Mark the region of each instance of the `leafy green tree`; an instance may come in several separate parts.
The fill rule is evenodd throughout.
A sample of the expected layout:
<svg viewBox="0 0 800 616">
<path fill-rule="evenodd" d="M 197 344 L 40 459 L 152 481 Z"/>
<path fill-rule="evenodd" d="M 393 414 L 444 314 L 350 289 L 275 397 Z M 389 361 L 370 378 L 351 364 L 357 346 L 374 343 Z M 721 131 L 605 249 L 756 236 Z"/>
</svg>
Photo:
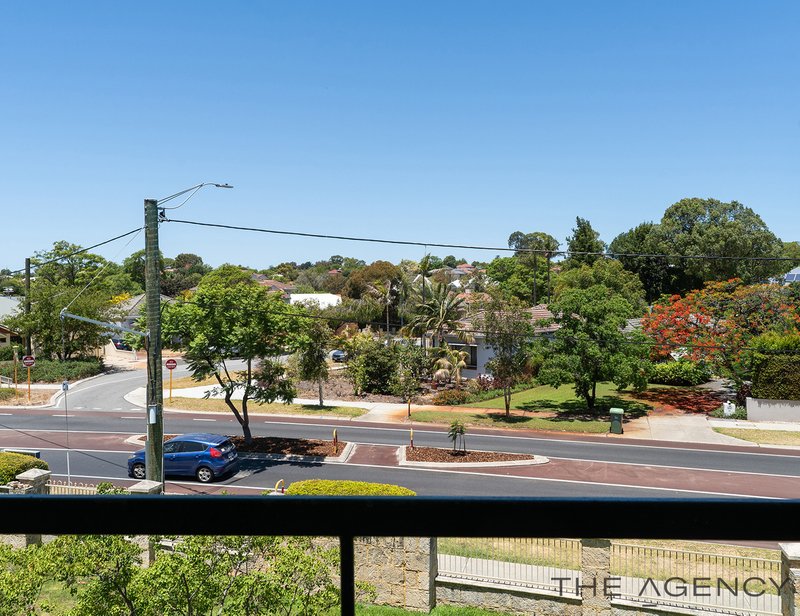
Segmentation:
<svg viewBox="0 0 800 616">
<path fill-rule="evenodd" d="M 487 265 L 487 274 L 491 280 L 495 281 L 504 294 L 530 305 L 534 294 L 534 270 L 520 259 L 515 257 L 497 257 Z M 540 273 L 537 268 L 536 275 L 540 277 L 537 284 L 537 289 L 544 289 L 546 284 L 546 265 Z"/>
<path fill-rule="evenodd" d="M 587 289 L 595 285 L 602 285 L 623 296 L 631 306 L 634 316 L 640 316 L 646 308 L 644 289 L 639 277 L 635 274 L 625 270 L 620 262 L 613 259 L 603 258 L 595 261 L 591 266 L 583 265 L 568 270 L 560 274 L 557 278 L 555 286 L 555 295 L 556 299 L 568 289 Z"/>
<path fill-rule="evenodd" d="M 212 271 L 212 268 L 203 262 L 202 258 L 195 254 L 189 253 L 182 253 L 177 255 L 173 261 L 169 270 L 165 272 L 161 282 L 162 293 L 169 296 L 173 297 L 198 285 L 203 277 L 208 273 Z"/>
<path fill-rule="evenodd" d="M 387 284 L 391 286 L 397 284 L 401 277 L 401 273 L 398 267 L 387 261 L 381 261 L 379 260 L 366 267 L 358 270 L 350 274 L 343 289 L 343 294 L 353 299 L 360 299 L 365 295 L 369 294 L 370 286 L 376 283 Z"/>
<path fill-rule="evenodd" d="M 203 283 L 189 300 L 165 305 L 162 329 L 164 341 L 172 341 L 172 347 L 185 351 L 185 358 L 194 378 L 199 381 L 212 377 L 219 383 L 212 393 L 222 393 L 226 404 L 240 424 L 246 443 L 252 440 L 249 422 L 248 402 L 271 403 L 278 399 L 289 404 L 296 394 L 295 388 L 285 375 L 283 366 L 273 358 L 300 349 L 306 335 L 307 319 L 299 318 L 305 313 L 302 308 L 285 304 L 279 296 L 255 284 L 236 284 L 232 286 Z M 236 356 L 244 360 L 245 370 L 230 371 L 227 361 Z M 242 401 L 233 400 L 236 392 L 242 392 Z"/>
<path fill-rule="evenodd" d="M 52 578 L 65 584 L 76 597 L 77 604 L 70 613 L 79 616 L 97 615 L 126 616 L 169 614 L 197 615 L 210 614 L 252 615 L 261 614 L 326 614 L 339 604 L 339 594 L 332 577 L 336 562 L 336 550 L 319 546 L 310 538 L 214 536 L 173 537 L 174 545 L 170 552 L 157 550 L 155 560 L 146 568 L 140 566 L 141 547 L 125 536 L 60 536 L 42 550 L 47 554 L 48 569 Z"/>
<path fill-rule="evenodd" d="M 411 417 L 411 404 L 414 398 L 419 392 L 421 388 L 421 383 L 412 366 L 400 361 L 393 376 L 391 387 L 391 393 L 400 397 L 407 402 L 407 416 Z"/>
<path fill-rule="evenodd" d="M 257 284 L 252 278 L 252 270 L 236 265 L 226 263 L 214 269 L 203 276 L 200 281 L 200 285 L 221 285 L 230 287 L 244 284 L 254 286 Z"/>
<path fill-rule="evenodd" d="M 525 374 L 531 351 L 531 344 L 534 333 L 534 327 L 525 306 L 517 301 L 504 299 L 500 297 L 494 297 L 485 304 L 475 320 L 477 329 L 484 333 L 486 346 L 491 347 L 494 355 L 487 365 L 498 386 L 503 389 L 506 417 L 510 417 L 510 402 L 513 387 L 522 379 Z"/>
<path fill-rule="evenodd" d="M 389 394 L 392 390 L 392 384 L 397 368 L 398 358 L 392 347 L 384 344 L 366 333 L 360 333 L 345 341 L 343 346 L 348 358 L 346 374 L 352 383 L 356 396 L 365 393 L 378 393 Z"/>
<path fill-rule="evenodd" d="M 64 585 L 77 599 L 77 604 L 71 613 L 75 616 L 92 616 L 98 614 L 106 614 L 112 616 L 134 616 L 140 613 L 141 602 L 132 584 L 136 577 L 141 574 L 141 547 L 121 536 L 109 535 L 61 535 L 43 548 L 50 577 Z"/>
<path fill-rule="evenodd" d="M 35 546 L 30 546 L 24 549 L 14 549 L 8 545 L 0 543 L 0 616 L 17 616 L 21 614 L 37 614 L 36 607 L 45 578 L 39 548 Z"/>
<path fill-rule="evenodd" d="M 599 257 L 598 255 L 583 253 L 593 253 L 604 252 L 606 247 L 605 243 L 601 241 L 599 232 L 595 231 L 588 220 L 578 217 L 576 219 L 576 227 L 572 229 L 572 235 L 566 239 L 567 247 L 567 251 L 570 253 L 563 263 L 563 268 L 567 269 L 584 265 L 590 265 L 596 261 Z"/>
<path fill-rule="evenodd" d="M 621 295 L 602 285 L 595 285 L 585 289 L 568 289 L 550 307 L 555 316 L 554 320 L 560 327 L 555 333 L 555 339 L 547 348 L 545 359 L 537 377 L 540 383 L 556 387 L 573 382 L 576 396 L 585 400 L 590 411 L 595 408 L 597 382 L 617 379 L 621 385 L 626 381 L 631 382 L 638 389 L 646 386 L 646 360 L 641 351 L 647 347 L 630 344 L 622 330 L 633 313 L 630 303 Z"/>
<path fill-rule="evenodd" d="M 751 209 L 736 201 L 724 202 L 714 199 L 686 198 L 668 207 L 659 224 L 644 223 L 617 237 L 611 245 L 612 252 L 670 255 L 704 255 L 725 257 L 724 259 L 645 257 L 623 256 L 618 257 L 627 269 L 638 273 L 646 290 L 647 300 L 651 302 L 663 294 L 681 294 L 701 287 L 706 282 L 738 278 L 749 284 L 765 281 L 772 276 L 786 273 L 788 262 L 767 261 L 763 258 L 783 256 L 788 247 L 774 235 L 760 217 Z"/>
<path fill-rule="evenodd" d="M 646 302 L 651 303 L 657 299 L 670 288 L 671 275 L 667 260 L 662 257 L 640 256 L 633 255 L 646 255 L 663 254 L 658 231 L 658 225 L 651 222 L 645 222 L 632 229 L 617 236 L 610 244 L 609 251 L 613 253 L 627 271 L 637 274 L 644 289 Z"/>
<path fill-rule="evenodd" d="M 124 272 L 128 274 L 133 281 L 137 283 L 140 287 L 144 289 L 146 285 L 145 266 L 145 259 L 146 251 L 142 249 L 133 253 L 123 261 L 122 267 Z M 158 262 L 159 269 L 162 279 L 164 276 L 165 267 L 163 254 L 159 251 Z"/>
<path fill-rule="evenodd" d="M 323 383 L 328 380 L 329 374 L 327 359 L 333 340 L 333 334 L 327 322 L 321 318 L 309 318 L 304 331 L 303 340 L 297 353 L 298 375 L 301 379 L 316 382 L 318 386 L 319 406 L 324 406 L 323 393 Z M 320 317 L 320 311 L 311 311 L 310 317 Z"/>
<path fill-rule="evenodd" d="M 783 269 L 787 271 L 800 265 L 800 242 L 794 241 L 782 243 L 782 257 L 792 259 L 792 261 L 787 261 L 783 262 Z"/>
<path fill-rule="evenodd" d="M 551 282 L 551 259 L 557 255 L 560 244 L 554 237 L 544 232 L 523 233 L 516 231 L 508 237 L 508 247 L 517 249 L 514 258 L 531 270 L 532 293 L 530 300 L 533 305 L 537 305 L 543 297 L 548 297 L 548 302 L 552 293 Z M 515 295 L 524 301 L 529 299 Z"/>
</svg>

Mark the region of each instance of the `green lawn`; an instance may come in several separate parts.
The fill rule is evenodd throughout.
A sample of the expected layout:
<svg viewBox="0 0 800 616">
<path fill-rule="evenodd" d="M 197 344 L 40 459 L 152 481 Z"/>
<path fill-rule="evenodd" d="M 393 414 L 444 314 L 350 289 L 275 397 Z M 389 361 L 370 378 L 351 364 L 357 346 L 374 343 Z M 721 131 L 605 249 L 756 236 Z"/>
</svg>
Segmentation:
<svg viewBox="0 0 800 616">
<path fill-rule="evenodd" d="M 500 412 L 484 413 L 477 412 L 439 411 L 412 411 L 412 421 L 449 424 L 457 419 L 469 425 L 476 426 L 574 432 L 593 433 L 607 433 L 610 428 L 610 421 L 602 419 L 581 419 L 562 416 L 548 418 L 538 417 L 531 414 L 526 416 L 514 415 L 506 418 L 504 413 Z"/>
<path fill-rule="evenodd" d="M 365 408 L 347 407 L 340 407 L 275 403 L 271 404 L 257 404 L 250 402 L 248 406 L 248 412 L 255 414 L 281 414 L 343 417 L 348 418 L 360 416 L 368 412 Z M 171 401 L 166 395 L 164 401 L 165 407 L 175 409 L 212 412 L 231 412 L 222 399 L 209 399 L 173 397 Z"/>
<path fill-rule="evenodd" d="M 449 423 L 457 419 L 474 426 L 482 426 L 591 433 L 608 433 L 610 426 L 608 410 L 612 408 L 622 408 L 625 412 L 625 420 L 645 415 L 652 407 L 648 404 L 633 399 L 617 391 L 614 383 L 598 383 L 596 407 L 593 413 L 587 410 L 585 402 L 575 397 L 573 387 L 568 385 L 556 389 L 549 386 L 539 386 L 513 394 L 511 400 L 511 409 L 518 412 L 506 418 L 504 401 L 502 397 L 469 404 L 462 406 L 463 411 L 428 410 L 412 412 L 412 419 L 420 422 Z M 468 412 L 468 408 L 476 408 L 475 412 Z"/>
<path fill-rule="evenodd" d="M 586 411 L 585 402 L 576 398 L 572 385 L 564 385 L 558 388 L 542 385 L 513 394 L 511 398 L 511 408 L 526 411 L 547 411 L 580 413 Z M 626 397 L 625 392 L 618 392 L 615 384 L 608 382 L 602 382 L 597 385 L 597 397 L 596 406 L 599 411 L 604 414 L 611 408 L 621 408 L 626 411 L 626 415 L 631 413 L 635 416 L 640 416 L 646 413 L 651 407 L 647 404 Z M 501 409 L 505 408 L 504 399 L 501 397 L 465 405 L 467 407 Z"/>
<path fill-rule="evenodd" d="M 800 432 L 794 431 L 772 430 L 766 430 L 742 428 L 713 428 L 716 432 L 746 441 L 762 444 L 796 446 L 800 446 Z"/>
</svg>

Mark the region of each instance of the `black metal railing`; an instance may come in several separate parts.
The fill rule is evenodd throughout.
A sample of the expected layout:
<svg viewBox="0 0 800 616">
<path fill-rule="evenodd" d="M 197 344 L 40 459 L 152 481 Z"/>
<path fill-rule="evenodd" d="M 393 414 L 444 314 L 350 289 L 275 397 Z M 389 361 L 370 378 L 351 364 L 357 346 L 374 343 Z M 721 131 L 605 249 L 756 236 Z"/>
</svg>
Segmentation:
<svg viewBox="0 0 800 616">
<path fill-rule="evenodd" d="M 112 534 L 334 536 L 340 540 L 342 614 L 355 614 L 355 593 L 353 541 L 355 536 L 462 537 L 558 537 L 800 541 L 800 500 L 722 499 L 640 499 L 417 497 L 299 497 L 205 496 L 70 496 L 10 495 L 0 497 L 0 534 Z"/>
</svg>

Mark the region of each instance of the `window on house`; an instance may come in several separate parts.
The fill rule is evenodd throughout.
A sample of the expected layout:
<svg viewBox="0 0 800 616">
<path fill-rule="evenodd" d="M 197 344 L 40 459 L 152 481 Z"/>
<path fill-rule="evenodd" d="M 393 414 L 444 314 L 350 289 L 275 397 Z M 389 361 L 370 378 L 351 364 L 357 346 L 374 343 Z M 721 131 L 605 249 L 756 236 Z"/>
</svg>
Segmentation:
<svg viewBox="0 0 800 616">
<path fill-rule="evenodd" d="M 451 348 L 460 351 L 465 351 L 469 353 L 469 358 L 466 360 L 468 369 L 477 369 L 477 345 L 451 344 L 450 345 Z"/>
</svg>

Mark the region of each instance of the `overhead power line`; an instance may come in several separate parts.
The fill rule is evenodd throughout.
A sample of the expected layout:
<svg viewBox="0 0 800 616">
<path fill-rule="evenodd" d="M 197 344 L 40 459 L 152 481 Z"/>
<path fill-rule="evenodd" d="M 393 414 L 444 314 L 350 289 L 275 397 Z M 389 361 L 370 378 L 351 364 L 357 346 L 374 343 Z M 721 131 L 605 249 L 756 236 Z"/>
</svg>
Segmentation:
<svg viewBox="0 0 800 616">
<path fill-rule="evenodd" d="M 786 257 L 711 255 L 693 255 L 646 253 L 631 253 L 575 251 L 501 247 L 401 240 L 328 234 L 260 228 L 223 224 L 165 218 L 162 222 L 170 222 L 205 227 L 280 235 L 347 241 L 423 247 L 432 247 L 453 249 L 510 252 L 536 254 L 547 257 L 558 256 L 594 256 L 612 258 L 626 257 L 641 258 L 683 259 L 698 260 L 719 260 L 773 262 L 795 262 L 798 258 Z"/>
<path fill-rule="evenodd" d="M 61 261 L 70 258 L 74 256 L 113 242 L 139 232 L 144 228 L 142 226 L 135 229 L 88 247 L 77 250 L 62 256 L 38 263 L 31 263 L 32 267 L 38 268 L 43 266 Z M 25 272 L 25 268 L 11 271 L 8 275 L 12 275 Z"/>
</svg>

